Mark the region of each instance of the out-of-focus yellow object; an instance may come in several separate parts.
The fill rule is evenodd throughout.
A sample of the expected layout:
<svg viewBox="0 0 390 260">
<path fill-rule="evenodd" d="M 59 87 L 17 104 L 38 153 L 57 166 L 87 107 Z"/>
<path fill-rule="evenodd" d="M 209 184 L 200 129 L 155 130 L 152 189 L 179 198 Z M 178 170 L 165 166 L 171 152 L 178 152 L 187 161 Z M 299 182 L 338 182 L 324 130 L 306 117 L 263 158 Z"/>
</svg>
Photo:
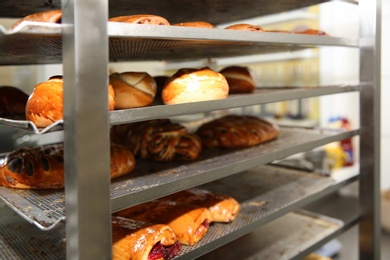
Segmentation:
<svg viewBox="0 0 390 260">
<path fill-rule="evenodd" d="M 332 260 L 332 259 L 327 257 L 318 255 L 318 254 L 313 253 L 304 258 L 304 260 Z"/>
<path fill-rule="evenodd" d="M 332 169 L 335 169 L 343 167 L 348 158 L 348 156 L 339 144 L 338 142 L 336 143 L 332 143 L 325 146 L 326 157 L 327 159 L 330 163 L 332 167 Z"/>
</svg>

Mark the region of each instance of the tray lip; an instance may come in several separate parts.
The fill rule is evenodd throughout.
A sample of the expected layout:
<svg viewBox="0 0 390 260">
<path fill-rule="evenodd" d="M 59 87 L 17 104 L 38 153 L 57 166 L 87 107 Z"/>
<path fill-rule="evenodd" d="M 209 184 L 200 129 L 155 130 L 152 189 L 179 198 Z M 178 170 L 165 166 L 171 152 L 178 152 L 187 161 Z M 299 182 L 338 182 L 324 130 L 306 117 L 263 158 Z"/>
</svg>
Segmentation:
<svg viewBox="0 0 390 260">
<path fill-rule="evenodd" d="M 196 41 L 217 42 L 222 42 L 262 44 L 275 44 L 323 46 L 340 46 L 358 48 L 359 46 L 358 39 L 347 38 L 343 37 L 327 36 L 306 35 L 290 33 L 292 34 L 268 32 L 252 32 L 246 31 L 228 30 L 221 28 L 197 28 L 174 26 L 164 26 L 141 24 L 133 24 L 114 22 L 107 22 L 109 38 L 145 39 L 160 40 Z M 33 37 L 37 35 L 62 37 L 62 34 L 66 28 L 72 28 L 72 25 L 64 24 L 59 24 L 25 21 L 12 29 L 7 29 L 0 25 L 0 37 L 3 37 L 20 34 Z"/>
</svg>

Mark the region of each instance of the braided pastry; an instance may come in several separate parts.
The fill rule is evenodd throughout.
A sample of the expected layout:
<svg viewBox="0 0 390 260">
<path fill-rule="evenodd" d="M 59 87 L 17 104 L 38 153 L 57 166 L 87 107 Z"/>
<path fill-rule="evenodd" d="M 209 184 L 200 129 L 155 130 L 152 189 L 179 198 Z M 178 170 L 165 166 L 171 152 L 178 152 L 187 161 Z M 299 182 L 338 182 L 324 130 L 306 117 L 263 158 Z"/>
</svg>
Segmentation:
<svg viewBox="0 0 390 260">
<path fill-rule="evenodd" d="M 203 124 L 195 133 L 201 138 L 203 146 L 210 148 L 240 148 L 253 146 L 274 139 L 279 134 L 279 130 L 277 126 L 265 120 L 256 117 L 250 116 L 229 115 Z"/>
<path fill-rule="evenodd" d="M 157 119 L 147 121 L 115 126 L 112 127 L 111 132 L 112 141 L 118 143 L 128 146 L 135 156 L 138 156 L 143 159 L 150 159 L 156 161 L 174 161 L 193 160 L 197 158 L 202 149 L 200 139 L 195 135 L 188 132 L 186 128 L 177 123 L 173 123 L 168 119 Z"/>
</svg>

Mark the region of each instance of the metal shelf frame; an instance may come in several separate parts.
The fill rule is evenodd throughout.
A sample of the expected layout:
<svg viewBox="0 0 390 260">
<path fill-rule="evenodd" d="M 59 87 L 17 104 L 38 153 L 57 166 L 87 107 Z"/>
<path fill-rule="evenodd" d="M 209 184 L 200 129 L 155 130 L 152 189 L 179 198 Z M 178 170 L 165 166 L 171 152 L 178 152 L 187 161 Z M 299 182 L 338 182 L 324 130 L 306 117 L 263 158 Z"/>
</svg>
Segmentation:
<svg viewBox="0 0 390 260">
<path fill-rule="evenodd" d="M 61 49 L 48 58 L 34 60 L 35 64 L 62 62 L 64 73 L 64 122 L 65 170 L 66 252 L 66 259 L 111 259 L 111 210 L 115 200 L 110 200 L 109 155 L 109 126 L 112 121 L 118 124 L 143 118 L 154 118 L 160 115 L 151 109 L 152 116 L 143 116 L 143 111 L 138 115 L 127 112 L 123 115 L 119 112 L 111 116 L 107 110 L 108 65 L 110 49 L 125 42 L 124 51 L 130 46 L 141 46 L 146 43 L 153 44 L 145 47 L 149 50 L 156 48 L 149 36 L 148 31 L 135 33 L 133 37 L 127 37 L 121 33 L 118 40 L 110 39 L 111 24 L 107 23 L 108 17 L 123 14 L 131 8 L 134 13 L 146 12 L 155 13 L 168 18 L 173 22 L 181 22 L 185 18 L 219 23 L 261 15 L 266 8 L 254 8 L 260 4 L 271 3 L 272 9 L 267 9 L 267 14 L 279 12 L 326 2 L 319 0 L 282 0 L 277 2 L 269 0 L 260 1 L 244 0 L 232 2 L 222 0 L 214 1 L 188 1 L 196 6 L 186 6 L 180 0 L 164 1 L 155 0 L 153 4 L 143 1 L 106 0 L 100 1 L 87 0 L 79 1 L 71 0 L 55 1 L 42 5 L 41 0 L 32 1 L 30 8 L 20 4 L 14 0 L 1 1 L 0 16 L 22 16 L 40 9 L 61 8 L 63 12 L 63 24 L 60 28 L 63 37 L 54 36 L 58 39 L 53 43 Z M 254 36 L 246 32 L 226 32 L 218 38 L 213 31 L 198 29 L 190 29 L 196 34 L 202 35 L 194 45 L 191 44 L 191 37 L 184 28 L 158 28 L 159 43 L 166 47 L 177 46 L 179 41 L 190 45 L 180 50 L 195 49 L 198 56 L 202 54 L 203 47 L 211 42 L 205 43 L 210 38 L 217 42 L 216 48 L 210 48 L 209 53 L 218 56 L 219 44 L 225 41 L 229 44 L 241 42 L 233 38 L 237 36 L 247 39 L 241 41 L 244 46 L 257 52 L 260 45 L 275 47 L 283 46 L 292 49 L 316 45 L 355 47 L 360 49 L 360 119 L 361 123 L 360 136 L 360 195 L 359 199 L 360 213 L 360 259 L 380 259 L 380 221 L 379 216 L 380 204 L 380 169 L 380 60 L 381 0 L 360 0 L 358 3 L 360 15 L 360 35 L 358 40 L 329 37 L 270 34 L 271 40 L 266 40 L 261 34 Z M 227 237 L 226 243 L 252 230 L 253 226 Z M 118 25 L 123 30 L 127 30 L 131 33 L 137 32 L 139 25 Z M 247 168 L 256 164 L 254 160 L 238 165 L 237 172 L 242 168 Z M 146 56 L 129 54 L 125 59 L 136 60 Z M 300 151 L 292 146 L 285 156 Z M 217 242 L 207 245 L 211 248 L 216 248 L 224 242 Z M 179 13 L 171 4 L 187 8 Z M 176 42 L 177 33 L 184 33 L 185 37 Z M 239 50 L 231 49 L 231 56 L 240 55 Z M 4 41 L 7 37 L 1 29 L 0 40 Z M 207 12 L 201 11 L 207 4 L 211 11 Z M 120 208 L 126 205 L 121 204 L 113 208 Z M 275 214 L 287 214 L 287 210 Z M 173 112 L 165 112 L 167 117 Z M 160 58 L 167 54 L 160 53 Z M 17 64 L 24 64 L 22 60 Z M 183 57 L 188 59 L 194 56 Z M 244 105 L 239 102 L 237 106 Z"/>
</svg>

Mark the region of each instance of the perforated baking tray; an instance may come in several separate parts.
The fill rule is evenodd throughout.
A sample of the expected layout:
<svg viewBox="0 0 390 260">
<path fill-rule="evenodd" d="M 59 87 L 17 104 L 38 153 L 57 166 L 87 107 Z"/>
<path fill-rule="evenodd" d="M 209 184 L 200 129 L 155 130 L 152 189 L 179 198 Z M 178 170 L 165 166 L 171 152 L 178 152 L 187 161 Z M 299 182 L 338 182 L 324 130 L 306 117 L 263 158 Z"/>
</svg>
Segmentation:
<svg viewBox="0 0 390 260">
<path fill-rule="evenodd" d="M 208 254 L 202 256 L 202 259 L 208 260 L 221 259 L 229 260 L 244 259 L 249 260 L 260 259 L 265 260 L 276 259 L 281 260 L 286 259 L 291 259 L 297 256 L 306 249 L 332 234 L 344 226 L 343 222 L 337 219 L 324 216 L 305 211 L 291 212 L 280 218 L 257 229 L 249 234 L 242 237 Z"/>
<path fill-rule="evenodd" d="M 193 59 L 226 57 L 281 52 L 287 52 L 311 47 L 330 46 L 359 47 L 357 39 L 334 37 L 292 34 L 264 32 L 255 32 L 231 30 L 216 28 L 193 28 L 174 26 L 143 25 L 122 23 L 108 22 L 109 50 L 109 61 L 126 61 L 167 60 L 176 61 Z M 23 22 L 14 29 L 8 30 L 0 26 L 0 51 L 0 64 L 4 65 L 56 63 L 62 63 L 62 31 L 66 25 L 31 22 Z"/>
<path fill-rule="evenodd" d="M 247 106 L 284 100 L 313 97 L 323 95 L 351 92 L 359 90 L 357 85 L 341 85 L 339 86 L 305 87 L 269 87 L 256 89 L 254 93 L 243 95 L 230 95 L 227 99 L 210 101 L 171 105 L 162 105 L 157 103 L 151 106 L 142 108 L 118 110 L 110 112 L 110 123 L 114 125 L 124 123 L 131 121 L 139 121 L 160 118 L 177 116 L 186 114 L 206 112 L 213 110 L 220 110 L 234 107 Z M 63 130 L 63 120 L 60 120 L 45 128 L 37 128 L 32 122 L 24 120 L 11 118 L 0 118 L 0 124 L 38 134 L 42 134 L 55 131 Z"/>
</svg>

